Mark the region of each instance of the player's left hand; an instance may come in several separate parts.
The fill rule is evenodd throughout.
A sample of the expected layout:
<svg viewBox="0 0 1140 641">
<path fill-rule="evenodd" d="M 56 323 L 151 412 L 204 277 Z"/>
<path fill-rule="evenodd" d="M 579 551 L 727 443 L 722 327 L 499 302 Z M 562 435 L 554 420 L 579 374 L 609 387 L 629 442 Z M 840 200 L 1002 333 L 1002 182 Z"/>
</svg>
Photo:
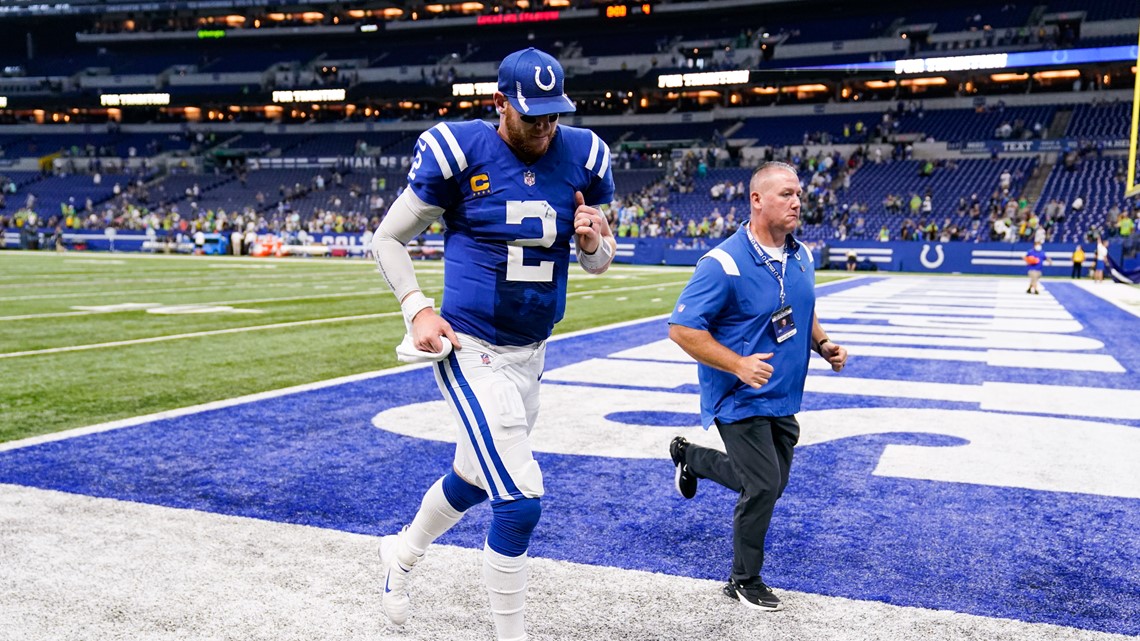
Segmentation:
<svg viewBox="0 0 1140 641">
<path fill-rule="evenodd" d="M 829 362 L 834 372 L 839 372 L 844 368 L 848 355 L 847 349 L 831 341 L 828 341 L 820 347 L 822 357 Z"/>
<path fill-rule="evenodd" d="M 598 250 L 600 242 L 607 238 L 612 238 L 612 232 L 604 215 L 597 209 L 586 205 L 583 193 L 579 191 L 575 193 L 576 210 L 574 215 L 575 241 L 576 246 L 586 253 L 593 254 Z"/>
</svg>

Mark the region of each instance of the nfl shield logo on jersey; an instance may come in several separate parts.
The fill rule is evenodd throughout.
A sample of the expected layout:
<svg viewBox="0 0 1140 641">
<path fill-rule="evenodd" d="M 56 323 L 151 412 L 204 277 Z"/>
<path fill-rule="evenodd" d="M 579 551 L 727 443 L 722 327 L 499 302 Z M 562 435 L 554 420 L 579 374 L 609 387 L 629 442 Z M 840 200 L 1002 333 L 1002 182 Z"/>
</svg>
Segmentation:
<svg viewBox="0 0 1140 641">
<path fill-rule="evenodd" d="M 534 172 L 529 170 L 524 173 L 524 183 L 528 186 L 534 186 L 536 183 L 536 177 Z"/>
<path fill-rule="evenodd" d="M 484 365 L 489 365 L 491 361 L 491 359 L 489 355 L 485 353 L 484 353 L 482 354 L 481 355 L 481 360 Z"/>
</svg>

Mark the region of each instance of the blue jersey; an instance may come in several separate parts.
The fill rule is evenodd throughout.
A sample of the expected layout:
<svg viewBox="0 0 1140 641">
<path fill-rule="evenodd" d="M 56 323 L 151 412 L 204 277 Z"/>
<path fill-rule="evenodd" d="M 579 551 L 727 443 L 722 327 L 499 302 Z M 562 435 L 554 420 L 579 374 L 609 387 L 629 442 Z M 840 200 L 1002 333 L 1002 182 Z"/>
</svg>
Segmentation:
<svg viewBox="0 0 1140 641">
<path fill-rule="evenodd" d="M 407 183 L 421 200 L 444 209 L 446 266 L 441 314 L 456 331 L 466 333 L 497 345 L 526 345 L 547 339 L 564 314 L 576 191 L 581 191 L 588 205 L 610 204 L 614 188 L 608 147 L 592 131 L 559 125 L 547 153 L 531 166 L 518 159 L 490 123 L 478 120 L 459 123 L 442 123 L 424 132 L 417 141 Z"/>
</svg>

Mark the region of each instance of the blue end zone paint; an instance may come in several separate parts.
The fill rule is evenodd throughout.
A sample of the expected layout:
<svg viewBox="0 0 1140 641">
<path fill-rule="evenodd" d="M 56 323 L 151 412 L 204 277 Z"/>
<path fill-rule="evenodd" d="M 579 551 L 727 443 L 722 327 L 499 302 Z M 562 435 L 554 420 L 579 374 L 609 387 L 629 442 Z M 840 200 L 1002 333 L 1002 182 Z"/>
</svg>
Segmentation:
<svg viewBox="0 0 1140 641">
<path fill-rule="evenodd" d="M 1136 373 L 1140 373 L 1140 350 L 1136 344 L 1140 320 L 1137 316 L 1110 304 L 1104 303 L 1102 299 L 1073 284 L 1047 282 L 1048 290 L 1085 329 L 1080 335 L 1095 338 L 1102 341 L 1106 347 L 1104 353 L 1112 355 L 1131 375 L 1095 375 L 1094 383 L 1089 383 L 1089 373 L 1073 373 L 1084 381 L 1083 385 L 1121 389 L 1135 389 L 1137 385 Z"/>
<path fill-rule="evenodd" d="M 851 438 L 798 448 L 790 485 L 773 520 L 765 579 L 780 588 L 1128 634 L 1140 634 L 1140 578 L 1140 500 L 873 476 L 871 472 L 889 442 L 951 447 L 958 441 L 944 436 L 900 433 Z M 370 425 L 373 414 L 397 405 L 440 399 L 430 369 L 419 370 L 0 453 L 0 482 L 376 535 L 393 532 L 412 517 L 424 491 L 450 467 L 453 446 L 386 433 Z M 695 499 L 686 502 L 675 494 L 669 460 L 627 460 L 539 453 L 548 494 L 530 552 L 536 556 L 711 579 L 726 579 L 730 563 L 731 493 L 704 480 Z M 550 343 L 548 370 L 664 338 L 667 324 L 660 320 Z M 1137 338 L 1123 338 L 1112 309 L 1052 283 L 1057 298 L 1090 310 L 1088 335 L 1105 340 L 1130 373 L 1111 377 L 1136 383 Z M 932 379 L 931 362 L 864 359 L 852 361 L 855 376 Z M 482 548 L 492 511 L 479 505 L 440 542 Z M 809 394 L 808 409 L 912 405 L 906 400 Z M 1019 380 L 1031 372 L 965 364 L 970 380 Z M 1057 384 L 1087 384 L 1087 376 L 1057 374 Z M 665 430 L 679 417 L 660 415 Z"/>
</svg>

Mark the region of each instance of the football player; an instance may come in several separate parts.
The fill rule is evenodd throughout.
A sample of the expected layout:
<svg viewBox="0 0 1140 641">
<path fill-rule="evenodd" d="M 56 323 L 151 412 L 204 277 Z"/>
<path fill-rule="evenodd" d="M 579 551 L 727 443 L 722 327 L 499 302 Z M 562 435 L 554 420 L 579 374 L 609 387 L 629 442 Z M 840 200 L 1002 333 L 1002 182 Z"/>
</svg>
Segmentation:
<svg viewBox="0 0 1140 641">
<path fill-rule="evenodd" d="M 413 521 L 397 534 L 383 537 L 380 551 L 386 574 L 382 603 L 385 614 L 395 625 L 404 623 L 409 611 L 408 576 L 432 542 L 457 523 L 467 510 L 489 498 L 493 517 L 485 543 L 483 572 L 498 640 L 526 639 L 523 615 L 527 577 L 526 555 L 531 535 L 540 518 L 544 481 L 528 440 L 539 410 L 539 381 L 544 365 L 545 342 L 564 313 L 571 238 L 581 267 L 594 275 L 607 270 L 617 246 L 600 206 L 612 202 L 614 189 L 608 146 L 591 131 L 560 124 L 559 117 L 576 109 L 564 92 L 564 72 L 557 59 L 532 47 L 509 55 L 501 63 L 493 102 L 499 114 L 498 126 L 480 120 L 440 124 L 424 132 L 416 142 L 407 185 L 375 232 L 372 248 L 380 271 L 400 301 L 408 332 L 398 352 L 403 360 L 432 360 L 437 383 L 455 418 L 457 441 L 453 467 L 428 490 Z M 439 219 L 445 226 L 443 303 L 438 314 L 419 286 L 405 245 Z"/>
</svg>

